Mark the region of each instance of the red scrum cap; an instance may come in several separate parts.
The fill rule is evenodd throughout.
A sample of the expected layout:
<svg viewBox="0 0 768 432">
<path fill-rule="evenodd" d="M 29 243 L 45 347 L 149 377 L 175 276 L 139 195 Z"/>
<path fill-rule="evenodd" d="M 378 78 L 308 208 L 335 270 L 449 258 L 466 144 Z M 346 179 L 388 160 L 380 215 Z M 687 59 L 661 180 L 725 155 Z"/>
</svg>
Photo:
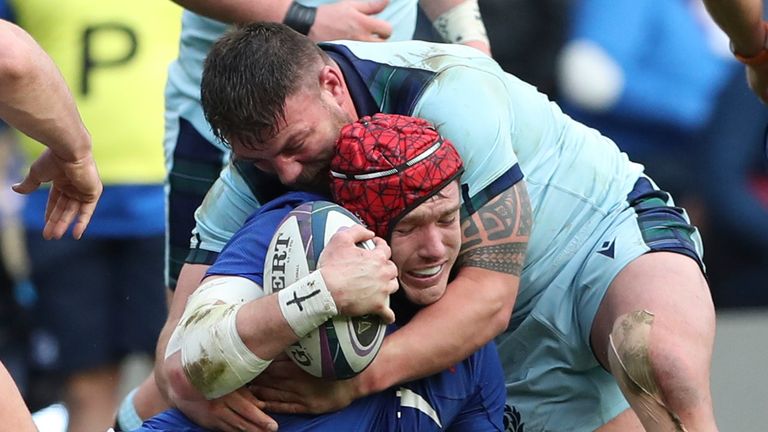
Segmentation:
<svg viewBox="0 0 768 432">
<path fill-rule="evenodd" d="M 379 237 L 389 239 L 392 229 L 403 216 L 439 191 L 463 172 L 462 160 L 452 144 L 441 136 L 429 122 L 423 119 L 392 114 L 376 114 L 372 117 L 366 116 L 342 129 L 331 164 L 331 189 L 334 201 L 356 214 Z"/>
</svg>

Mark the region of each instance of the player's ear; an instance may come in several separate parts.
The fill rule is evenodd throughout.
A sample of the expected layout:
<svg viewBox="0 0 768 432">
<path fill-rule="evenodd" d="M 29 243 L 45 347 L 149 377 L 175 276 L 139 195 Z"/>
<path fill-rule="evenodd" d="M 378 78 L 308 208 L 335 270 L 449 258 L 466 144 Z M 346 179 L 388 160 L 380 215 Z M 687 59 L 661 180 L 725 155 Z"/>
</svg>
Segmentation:
<svg viewBox="0 0 768 432">
<path fill-rule="evenodd" d="M 319 83 L 321 91 L 326 91 L 335 99 L 340 106 L 342 106 L 347 95 L 347 91 L 346 84 L 340 70 L 329 65 L 325 65 L 321 69 L 318 76 Z"/>
</svg>

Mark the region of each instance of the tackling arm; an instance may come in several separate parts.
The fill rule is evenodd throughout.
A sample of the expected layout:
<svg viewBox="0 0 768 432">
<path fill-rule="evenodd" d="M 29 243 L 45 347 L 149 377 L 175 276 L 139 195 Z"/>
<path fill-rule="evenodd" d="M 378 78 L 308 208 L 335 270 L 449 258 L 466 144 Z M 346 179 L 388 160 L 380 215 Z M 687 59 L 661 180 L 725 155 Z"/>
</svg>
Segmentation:
<svg viewBox="0 0 768 432">
<path fill-rule="evenodd" d="M 525 184 L 521 181 L 492 199 L 462 223 L 463 237 L 462 253 L 459 258 L 460 269 L 456 277 L 449 285 L 445 295 L 437 302 L 422 310 L 405 326 L 385 339 L 383 348 L 372 365 L 360 376 L 360 390 L 364 395 L 380 391 L 395 384 L 423 377 L 445 369 L 465 358 L 506 329 L 514 305 L 531 227 L 531 210 Z"/>
</svg>

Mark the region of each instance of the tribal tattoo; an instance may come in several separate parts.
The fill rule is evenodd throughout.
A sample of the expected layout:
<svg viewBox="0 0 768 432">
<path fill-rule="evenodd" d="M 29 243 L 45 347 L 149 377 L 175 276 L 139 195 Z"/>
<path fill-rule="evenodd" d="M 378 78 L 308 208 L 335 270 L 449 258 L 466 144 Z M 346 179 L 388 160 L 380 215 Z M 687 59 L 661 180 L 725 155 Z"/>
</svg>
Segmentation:
<svg viewBox="0 0 768 432">
<path fill-rule="evenodd" d="M 492 199 L 473 214 L 462 221 L 462 233 L 463 239 L 462 248 L 459 258 L 458 266 L 471 266 L 519 276 L 524 264 L 528 240 L 532 226 L 532 213 L 529 198 L 523 182 L 519 182 L 513 186 Z"/>
</svg>

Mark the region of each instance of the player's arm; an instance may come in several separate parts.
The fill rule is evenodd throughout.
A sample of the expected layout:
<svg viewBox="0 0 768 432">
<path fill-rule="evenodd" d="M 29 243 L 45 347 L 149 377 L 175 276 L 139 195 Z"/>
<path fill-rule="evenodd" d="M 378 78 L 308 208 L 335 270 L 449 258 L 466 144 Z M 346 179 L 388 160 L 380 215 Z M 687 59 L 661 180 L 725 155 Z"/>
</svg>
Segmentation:
<svg viewBox="0 0 768 432">
<path fill-rule="evenodd" d="M 191 239 L 190 252 L 180 272 L 165 324 L 159 335 L 156 350 L 154 373 L 156 382 L 161 394 L 171 405 L 175 405 L 164 367 L 167 344 L 184 312 L 188 299 L 199 286 L 207 271 L 229 240 L 245 223 L 247 217 L 259 207 L 259 203 L 251 192 L 247 182 L 233 163 L 228 163 L 206 195 L 201 205 L 195 212 L 196 227 Z"/>
<path fill-rule="evenodd" d="M 405 325 L 385 338 L 381 349 L 372 364 L 359 375 L 351 379 L 331 383 L 308 377 L 292 365 L 281 362 L 278 370 L 271 370 L 267 381 L 262 380 L 253 390 L 269 411 L 293 413 L 320 413 L 338 410 L 348 405 L 352 400 L 385 390 L 397 384 L 425 377 L 447 369 L 464 359 L 506 329 L 514 305 L 531 227 L 531 211 L 524 183 L 519 182 L 495 197 L 462 222 L 463 238 L 463 249 L 459 258 L 461 267 L 455 279 L 449 284 L 446 292 L 440 300 L 422 309 Z"/>
<path fill-rule="evenodd" d="M 166 352 L 168 343 L 184 312 L 188 299 L 198 287 L 210 265 L 204 264 L 185 264 L 182 268 L 170 308 L 168 318 L 158 340 L 154 373 L 155 381 L 162 395 L 170 405 L 180 409 L 199 425 L 214 430 L 230 431 L 243 430 L 276 430 L 276 423 L 259 409 L 260 403 L 247 391 L 239 390 L 217 399 L 209 401 L 191 384 L 180 382 L 171 383 L 171 377 L 177 380 L 179 376 L 174 376 L 172 363 L 175 358 L 170 358 L 166 365 Z"/>
<path fill-rule="evenodd" d="M 176 3 L 196 13 L 227 23 L 245 23 L 259 21 L 284 22 L 298 31 L 308 35 L 312 40 L 319 41 L 342 39 L 369 41 L 379 41 L 387 39 L 393 33 L 390 23 L 373 17 L 386 7 L 388 0 L 359 1 L 355 0 L 344 0 L 310 8 L 302 6 L 289 0 L 172 0 Z"/>
<path fill-rule="evenodd" d="M 263 371 L 274 357 L 298 338 L 281 314 L 277 295 L 264 296 L 261 287 L 249 279 L 235 276 L 212 276 L 204 279 L 199 287 L 189 298 L 185 309 L 166 347 L 164 367 L 173 400 L 211 400 L 232 392 L 241 387 Z"/>
<path fill-rule="evenodd" d="M 458 264 L 460 268 L 456 277 L 449 285 L 443 298 L 421 311 L 405 326 L 386 338 L 382 349 L 370 369 L 361 376 L 361 388 L 363 395 L 383 390 L 395 384 L 419 378 L 444 369 L 465 358 L 506 329 L 516 298 L 531 226 L 531 209 L 524 182 L 519 182 L 492 199 L 462 222 L 463 245 Z"/>
<path fill-rule="evenodd" d="M 707 9 L 714 20 L 718 25 L 728 36 L 731 42 L 731 48 L 740 60 L 746 64 L 748 82 L 752 89 L 764 103 L 768 103 L 768 50 L 765 45 L 768 41 L 768 26 L 763 18 L 763 0 L 704 0 Z"/>
<path fill-rule="evenodd" d="M 81 120 L 73 98 L 64 80 L 54 62 L 24 30 L 9 22 L 0 20 L 0 68 L 0 117 L 12 126 L 49 147 L 59 157 L 71 162 L 91 157 L 91 141 L 90 136 Z"/>
<path fill-rule="evenodd" d="M 490 42 L 480 12 L 477 0 L 420 0 L 420 5 L 435 27 L 438 32 L 446 42 L 463 44 L 476 48 L 490 56 L 491 52 Z"/>
<path fill-rule="evenodd" d="M 19 193 L 31 193 L 45 182 L 53 181 L 45 216 L 46 224 L 42 235 L 47 238 L 60 238 L 74 220 L 73 237 L 80 238 L 89 222 L 103 188 L 91 152 L 91 138 L 81 119 L 73 98 L 64 80 L 54 62 L 28 34 L 18 27 L 6 21 L 0 20 L 0 113 L 0 117 L 12 126 L 48 147 L 46 151 L 30 166 L 29 172 L 22 182 L 12 188 Z"/>
<path fill-rule="evenodd" d="M 733 45 L 734 50 L 742 55 L 749 56 L 756 54 L 764 48 L 766 31 L 763 25 L 763 0 L 704 0 L 706 7 L 713 19 L 718 25 L 729 37 Z"/>
</svg>

